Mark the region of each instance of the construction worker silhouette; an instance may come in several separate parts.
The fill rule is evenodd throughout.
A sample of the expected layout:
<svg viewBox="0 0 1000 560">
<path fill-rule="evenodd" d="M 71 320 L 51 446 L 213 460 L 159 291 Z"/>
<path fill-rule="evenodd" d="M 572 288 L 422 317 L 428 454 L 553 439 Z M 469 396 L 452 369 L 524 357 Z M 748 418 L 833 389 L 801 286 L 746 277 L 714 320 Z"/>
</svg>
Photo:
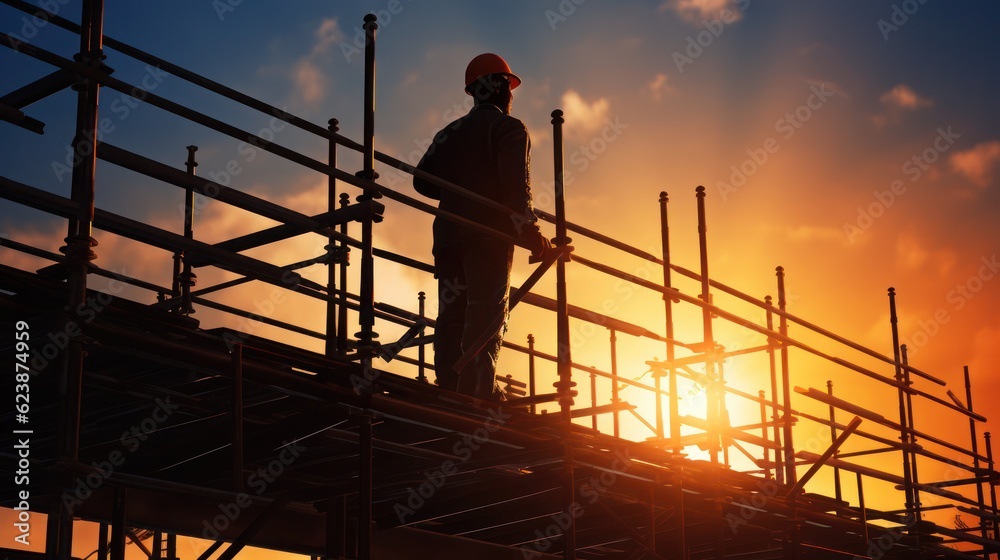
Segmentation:
<svg viewBox="0 0 1000 560">
<path fill-rule="evenodd" d="M 537 259 L 550 245 L 540 232 L 532 204 L 529 175 L 529 136 L 524 123 L 510 115 L 512 92 L 521 82 L 502 57 L 487 52 L 476 57 L 467 65 L 464 90 L 473 97 L 474 105 L 468 114 L 454 121 L 439 132 L 416 167 L 501 204 L 510 212 L 501 212 L 425 180 L 414 177 L 414 187 L 421 194 L 440 201 L 439 208 L 513 237 Z M 499 400 L 503 397 L 495 383 L 496 364 L 507 322 L 510 275 L 514 247 L 509 241 L 438 216 L 433 225 L 433 252 L 439 292 L 439 305 L 435 331 L 435 369 L 438 386 L 483 399 Z M 456 372 L 456 364 L 488 331 L 490 338 L 466 366 Z"/>
</svg>

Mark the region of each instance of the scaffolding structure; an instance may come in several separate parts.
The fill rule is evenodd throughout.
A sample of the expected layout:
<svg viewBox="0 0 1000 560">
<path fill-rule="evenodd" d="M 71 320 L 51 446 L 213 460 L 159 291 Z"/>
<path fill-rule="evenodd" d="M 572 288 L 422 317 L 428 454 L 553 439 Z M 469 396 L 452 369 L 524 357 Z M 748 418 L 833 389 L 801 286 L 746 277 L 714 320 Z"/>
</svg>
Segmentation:
<svg viewBox="0 0 1000 560">
<path fill-rule="evenodd" d="M 426 351 L 434 333 L 420 293 L 416 311 L 377 301 L 376 276 L 383 261 L 433 275 L 432 265 L 374 246 L 374 232 L 398 204 L 504 236 L 379 183 L 376 164 L 426 179 L 491 207 L 504 208 L 375 149 L 375 15 L 365 16 L 364 133 L 360 143 L 340 134 L 336 119 L 322 127 L 104 35 L 102 0 L 85 0 L 80 25 L 19 0 L 1 2 L 80 35 L 80 51 L 73 61 L 2 33 L 0 44 L 55 67 L 53 73 L 0 97 L 0 120 L 42 134 L 45 124 L 30 116 L 30 104 L 73 85 L 78 98 L 72 189 L 69 199 L 0 175 L 0 198 L 67 220 L 66 244 L 59 254 L 15 239 L 0 239 L 3 246 L 53 263 L 34 272 L 0 264 L 0 319 L 6 332 L 55 333 L 62 342 L 51 353 L 21 359 L 30 372 L 31 484 L 23 489 L 4 482 L 0 504 L 17 509 L 21 489 L 30 493 L 30 513 L 47 513 L 45 557 L 70 560 L 75 518 L 100 523 L 98 560 L 124 560 L 126 545 L 142 529 L 151 534 L 150 560 L 176 559 L 178 535 L 214 541 L 199 560 L 232 558 L 248 545 L 328 558 L 532 558 L 599 559 L 996 558 L 1000 552 L 995 468 L 989 432 L 981 435 L 967 368 L 964 399 L 945 389 L 944 381 L 911 365 L 898 335 L 895 292 L 888 292 L 893 356 L 883 355 L 788 312 L 784 271 L 777 267 L 777 302 L 754 297 L 709 277 L 705 189 L 696 189 L 700 267 L 692 271 L 671 261 L 667 193 L 659 195 L 662 252 L 658 256 L 569 221 L 565 216 L 561 110 L 552 112 L 556 212 L 538 214 L 556 227 L 554 247 L 510 296 L 511 307 L 530 306 L 554 315 L 556 354 L 506 340 L 504 353 L 520 355 L 524 375 L 501 378 L 509 401 L 489 404 L 429 384 Z M 328 177 L 328 210 L 312 217 L 196 175 L 197 148 L 189 145 L 183 170 L 96 138 L 100 90 L 110 89 Z M 113 76 L 108 49 L 315 136 L 329 148 L 323 162 Z M 183 235 L 95 207 L 98 160 L 184 191 Z M 568 302 L 568 266 L 656 293 L 664 308 L 662 332 Z M 210 294 L 253 282 L 313 299 L 326 310 L 322 332 L 213 300 Z M 173 254 L 169 287 L 102 268 L 93 227 Z M 794 385 L 790 359 L 793 351 L 862 380 L 899 409 L 885 415 L 835 395 L 832 382 L 822 389 Z M 194 220 L 195 194 L 276 221 L 279 225 L 214 244 L 198 240 Z M 324 342 L 322 353 L 229 328 L 201 328 L 196 309 L 211 309 Z M 651 382 L 618 375 L 618 335 L 656 341 L 666 358 L 648 360 Z M 570 321 L 608 330 L 609 371 L 573 361 Z M 241 253 L 304 234 L 326 242 L 323 255 L 280 265 Z M 662 282 L 631 274 L 572 248 L 571 234 L 662 269 Z M 764 356 L 770 386 L 755 394 L 736 389 L 724 374 L 725 364 L 749 355 Z M 967 420 L 970 438 L 951 438 L 915 426 L 915 408 Z M 713 323 L 727 322 L 766 342 L 729 351 L 716 340 Z M 92 278 L 105 277 L 150 294 L 145 302 L 94 291 Z M 684 308 L 701 314 L 701 340 L 678 340 L 674 320 Z M 3 461 L 17 463 L 15 411 L 4 411 Z M 218 268 L 238 275 L 235 280 L 197 288 L 197 269 Z M 872 486 L 889 487 L 896 501 L 890 510 L 865 505 Z M 793 441 L 807 423 L 824 434 L 817 451 Z M 337 166 L 340 149 L 360 153 L 364 168 L 356 174 Z M 967 515 L 974 523 L 949 528 L 928 518 L 941 512 Z M 624 419 L 640 422 L 650 437 L 634 442 L 621 436 Z M 682 413 L 683 394 L 703 391 L 703 414 Z M 805 491 L 821 472 L 833 475 L 833 495 Z M 539 387 L 535 368 L 554 367 L 554 392 Z M 555 298 L 531 291 L 555 268 Z M 654 401 L 652 416 L 626 399 L 640 390 Z M 380 324 L 406 331 L 396 342 L 380 342 Z M 310 280 L 298 271 L 325 266 L 326 283 Z M 789 335 L 791 326 L 824 341 L 825 347 Z M 759 417 L 732 425 L 739 407 L 759 412 Z M 589 403 L 576 390 L 581 374 L 590 381 Z M 739 312 L 713 303 L 716 295 L 738 302 Z M 406 374 L 386 370 L 389 361 L 409 367 Z M 677 281 L 693 282 L 697 291 L 683 291 Z M 11 559 L 34 556 L 7 548 Z M 692 457 L 691 445 L 703 450 L 704 460 Z M 860 357 L 847 361 L 829 347 Z M 891 469 L 866 465 L 873 456 Z"/>
</svg>

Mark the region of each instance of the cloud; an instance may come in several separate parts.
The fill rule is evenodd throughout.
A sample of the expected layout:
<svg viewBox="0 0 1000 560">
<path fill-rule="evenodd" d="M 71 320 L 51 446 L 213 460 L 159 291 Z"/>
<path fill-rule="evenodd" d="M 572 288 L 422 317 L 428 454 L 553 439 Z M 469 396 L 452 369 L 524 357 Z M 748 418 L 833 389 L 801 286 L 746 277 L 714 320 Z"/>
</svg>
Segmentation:
<svg viewBox="0 0 1000 560">
<path fill-rule="evenodd" d="M 658 73 L 647 85 L 645 89 L 648 91 L 654 100 L 659 101 L 664 94 L 670 94 L 675 92 L 674 88 L 669 83 L 668 76 L 663 73 Z"/>
<path fill-rule="evenodd" d="M 298 62 L 293 69 L 293 77 L 297 90 L 304 101 L 310 104 L 316 104 L 324 98 L 325 88 L 325 78 L 315 64 L 310 59 L 303 59 Z"/>
<path fill-rule="evenodd" d="M 31 226 L 21 229 L 6 229 L 0 237 L 34 247 L 43 249 L 57 254 L 60 247 L 64 246 L 65 227 L 55 230 L 47 231 Z M 51 261 L 12 249 L 5 246 L 0 246 L 0 261 L 9 266 L 26 270 L 33 270 L 52 264 Z"/>
<path fill-rule="evenodd" d="M 930 252 L 921 245 L 920 241 L 911 235 L 902 234 L 897 238 L 896 249 L 896 255 L 898 263 L 904 268 L 911 269 L 918 269 L 925 264 L 930 256 Z"/>
<path fill-rule="evenodd" d="M 531 126 L 528 126 L 529 137 L 533 147 L 536 146 L 542 145 L 548 142 L 552 135 L 551 132 L 551 127 L 543 127 L 537 129 Z"/>
<path fill-rule="evenodd" d="M 933 106 L 933 101 L 916 93 L 912 88 L 903 84 L 899 84 L 883 94 L 880 98 L 881 102 L 892 108 L 911 110 Z"/>
<path fill-rule="evenodd" d="M 832 227 L 822 227 L 801 225 L 794 227 L 787 227 L 786 234 L 790 240 L 807 242 L 818 241 L 829 241 L 844 244 L 844 236 L 843 232 L 840 228 Z"/>
<path fill-rule="evenodd" d="M 950 163 L 953 170 L 963 175 L 971 182 L 979 188 L 984 189 L 992 183 L 997 166 L 1000 161 L 1000 141 L 994 140 L 987 142 L 983 142 L 968 150 L 954 153 L 950 156 Z"/>
<path fill-rule="evenodd" d="M 928 249 L 919 237 L 911 233 L 901 233 L 897 236 L 895 253 L 896 263 L 901 269 L 917 271 L 930 268 L 939 274 L 943 275 L 954 269 L 958 259 L 954 251 L 950 248 Z"/>
<path fill-rule="evenodd" d="M 806 243 L 829 242 L 846 246 L 849 244 L 842 230 L 836 227 L 827 227 L 806 225 L 790 226 L 778 226 L 770 224 L 766 224 L 762 225 L 762 232 L 778 236 L 782 236 L 792 242 Z"/>
<path fill-rule="evenodd" d="M 326 53 L 331 45 L 341 43 L 345 38 L 344 33 L 340 30 L 338 22 L 336 18 L 332 18 L 323 20 L 315 32 L 316 42 L 313 48 L 313 53 L 316 54 Z"/>
<path fill-rule="evenodd" d="M 919 94 L 910 87 L 904 84 L 899 84 L 885 92 L 879 97 L 879 101 L 885 106 L 885 113 L 873 115 L 869 118 L 876 128 L 881 129 L 890 123 L 897 123 L 901 121 L 904 113 L 934 106 L 933 100 Z"/>
<path fill-rule="evenodd" d="M 720 19 L 726 11 L 730 12 L 726 15 L 728 24 L 742 19 L 742 10 L 733 8 L 738 6 L 733 0 L 669 0 L 660 6 L 659 11 L 673 11 L 683 20 L 690 24 L 699 24 L 707 20 Z"/>
<path fill-rule="evenodd" d="M 329 81 L 321 68 L 328 65 L 330 61 L 331 50 L 345 42 L 346 36 L 340 28 L 337 19 L 332 18 L 322 20 L 313 32 L 313 44 L 309 52 L 291 64 L 282 65 L 281 72 L 287 75 L 294 87 L 293 96 L 309 105 L 314 107 L 325 98 Z M 335 48 L 338 53 L 341 49 Z"/>
<path fill-rule="evenodd" d="M 870 118 L 871 122 L 875 125 L 875 127 L 880 129 L 884 127 L 888 124 L 889 120 L 887 116 L 879 114 L 880 115 L 872 115 Z"/>
<path fill-rule="evenodd" d="M 567 90 L 562 96 L 562 103 L 566 124 L 568 129 L 584 132 L 596 130 L 604 126 L 610 105 L 607 99 L 603 97 L 589 103 L 578 93 L 574 90 Z"/>
</svg>

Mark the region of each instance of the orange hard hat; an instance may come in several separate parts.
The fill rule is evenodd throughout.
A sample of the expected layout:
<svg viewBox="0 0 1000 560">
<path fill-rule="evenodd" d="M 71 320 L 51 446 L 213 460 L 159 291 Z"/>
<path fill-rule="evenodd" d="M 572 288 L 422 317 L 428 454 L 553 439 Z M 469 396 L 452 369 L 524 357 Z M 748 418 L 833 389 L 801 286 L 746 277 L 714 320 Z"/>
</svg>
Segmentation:
<svg viewBox="0 0 1000 560">
<path fill-rule="evenodd" d="M 508 76 L 510 80 L 510 88 L 513 89 L 519 86 L 521 82 L 520 78 L 511 72 L 510 68 L 506 61 L 498 55 L 491 53 L 485 53 L 474 57 L 467 67 L 465 75 L 465 81 L 467 93 L 470 86 L 474 84 L 481 77 L 493 74 L 500 74 Z"/>
</svg>

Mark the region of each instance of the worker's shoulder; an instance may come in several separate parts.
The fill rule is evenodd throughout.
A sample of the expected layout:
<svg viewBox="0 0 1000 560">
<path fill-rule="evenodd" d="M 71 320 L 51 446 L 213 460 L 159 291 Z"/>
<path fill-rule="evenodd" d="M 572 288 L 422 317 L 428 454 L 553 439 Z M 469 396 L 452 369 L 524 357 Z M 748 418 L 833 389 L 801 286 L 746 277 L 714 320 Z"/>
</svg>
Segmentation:
<svg viewBox="0 0 1000 560">
<path fill-rule="evenodd" d="M 504 133 L 508 133 L 512 132 L 516 133 L 521 132 L 527 134 L 527 126 L 518 118 L 505 113 L 499 110 L 481 110 L 472 112 L 479 121 L 489 123 L 490 127 L 496 131 Z"/>
<path fill-rule="evenodd" d="M 516 117 L 506 114 L 501 113 L 500 118 L 504 126 L 507 126 L 524 129 L 527 132 L 527 128 L 523 121 Z"/>
<path fill-rule="evenodd" d="M 505 136 L 522 134 L 527 135 L 528 131 L 526 126 L 520 119 L 506 114 L 494 107 L 484 110 L 482 106 L 478 106 L 468 113 L 448 124 L 435 135 L 435 143 L 441 143 L 447 141 L 455 141 L 459 142 L 463 139 L 479 137 L 486 134 L 499 135 Z"/>
</svg>

